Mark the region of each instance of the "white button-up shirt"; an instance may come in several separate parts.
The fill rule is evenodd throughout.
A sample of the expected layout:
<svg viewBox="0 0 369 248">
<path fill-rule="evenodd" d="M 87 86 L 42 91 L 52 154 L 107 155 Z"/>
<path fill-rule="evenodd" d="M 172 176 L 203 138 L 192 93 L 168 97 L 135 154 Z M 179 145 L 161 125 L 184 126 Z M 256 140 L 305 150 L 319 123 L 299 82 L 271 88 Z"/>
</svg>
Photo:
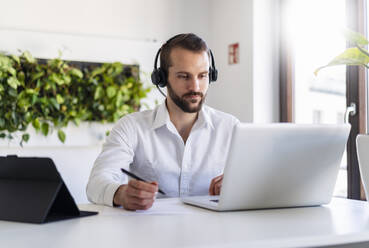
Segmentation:
<svg viewBox="0 0 369 248">
<path fill-rule="evenodd" d="M 187 139 L 185 143 L 170 119 L 165 103 L 164 103 L 151 110 L 133 113 L 122 117 L 113 128 L 104 145 L 102 151 L 96 160 L 92 169 L 87 187 L 87 197 L 92 202 L 112 206 L 114 194 L 120 185 L 128 183 L 128 177 L 121 172 L 120 168 L 125 168 L 147 181 L 158 181 L 160 189 L 164 191 L 167 197 L 179 197 L 193 195 L 207 195 L 210 183 L 213 178 L 223 173 L 234 127 L 239 121 L 233 116 L 203 105 Z"/>
</svg>

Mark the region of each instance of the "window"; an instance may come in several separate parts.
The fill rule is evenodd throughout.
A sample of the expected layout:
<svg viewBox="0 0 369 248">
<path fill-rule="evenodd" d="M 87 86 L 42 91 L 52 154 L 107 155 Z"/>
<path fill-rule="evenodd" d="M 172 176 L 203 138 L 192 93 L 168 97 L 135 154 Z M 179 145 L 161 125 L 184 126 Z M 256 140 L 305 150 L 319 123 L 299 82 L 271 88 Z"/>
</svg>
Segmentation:
<svg viewBox="0 0 369 248">
<path fill-rule="evenodd" d="M 346 108 L 346 66 L 340 66 L 327 68 L 319 72 L 318 76 L 314 76 L 315 69 L 325 64 L 346 48 L 346 42 L 342 33 L 343 29 L 346 25 L 346 0 L 286 0 L 283 5 L 285 17 L 283 23 L 287 42 L 288 42 L 292 56 L 293 75 L 290 75 L 293 83 L 292 88 L 292 117 L 290 121 L 297 123 L 343 123 L 343 113 Z M 347 197 L 347 158 L 344 156 L 341 166 L 334 194 L 336 196 Z"/>
</svg>

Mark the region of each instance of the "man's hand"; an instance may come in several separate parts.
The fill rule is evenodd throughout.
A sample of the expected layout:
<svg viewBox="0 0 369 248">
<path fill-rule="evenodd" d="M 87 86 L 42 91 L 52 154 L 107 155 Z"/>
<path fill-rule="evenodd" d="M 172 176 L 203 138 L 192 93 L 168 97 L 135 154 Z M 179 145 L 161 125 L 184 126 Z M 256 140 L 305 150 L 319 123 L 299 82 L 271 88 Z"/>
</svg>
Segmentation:
<svg viewBox="0 0 369 248">
<path fill-rule="evenodd" d="M 158 190 L 158 182 L 153 182 L 149 183 L 133 179 L 131 179 L 127 185 L 121 185 L 115 193 L 113 201 L 115 205 L 122 206 L 128 210 L 146 210 L 150 208 L 153 204 Z"/>
<path fill-rule="evenodd" d="M 223 177 L 223 173 L 222 175 L 220 175 L 212 179 L 209 189 L 209 194 L 212 195 L 219 195 L 221 190 Z"/>
</svg>

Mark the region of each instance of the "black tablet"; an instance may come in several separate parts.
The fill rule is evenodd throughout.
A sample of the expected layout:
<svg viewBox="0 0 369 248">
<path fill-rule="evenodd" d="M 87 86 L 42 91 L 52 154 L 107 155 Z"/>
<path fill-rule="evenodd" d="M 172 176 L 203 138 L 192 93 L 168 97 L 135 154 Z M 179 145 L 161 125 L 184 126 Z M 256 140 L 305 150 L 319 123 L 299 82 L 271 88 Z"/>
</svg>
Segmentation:
<svg viewBox="0 0 369 248">
<path fill-rule="evenodd" d="M 10 155 L 5 157 L 0 157 L 0 220 L 14 221 L 34 223 L 43 223 L 73 218 L 89 216 L 97 214 L 97 212 L 83 211 L 79 210 L 72 196 L 67 188 L 52 159 L 39 157 L 19 157 L 14 155 Z"/>
</svg>

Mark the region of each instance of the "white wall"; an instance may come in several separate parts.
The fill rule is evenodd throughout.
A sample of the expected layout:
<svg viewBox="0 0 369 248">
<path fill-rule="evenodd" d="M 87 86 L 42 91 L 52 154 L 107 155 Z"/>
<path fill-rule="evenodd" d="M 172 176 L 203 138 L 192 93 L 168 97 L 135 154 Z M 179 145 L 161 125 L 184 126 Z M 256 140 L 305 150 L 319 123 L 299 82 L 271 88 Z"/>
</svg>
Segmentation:
<svg viewBox="0 0 369 248">
<path fill-rule="evenodd" d="M 226 1 L 220 0 L 213 0 L 210 7 L 211 31 L 211 38 L 209 45 L 214 53 L 219 74 L 218 81 L 211 85 L 208 95 L 207 103 L 216 108 L 234 115 L 244 122 L 251 122 L 253 119 L 253 23 L 253 0 L 230 0 Z M 240 47 L 240 64 L 228 65 L 228 45 L 238 42 Z"/>
<path fill-rule="evenodd" d="M 215 54 L 217 66 L 219 71 L 219 80 L 210 87 L 207 103 L 210 105 L 222 110 L 233 114 L 244 122 L 275 122 L 279 121 L 279 72 L 278 63 L 279 57 L 278 46 L 278 23 L 279 1 L 271 0 L 213 0 L 211 3 L 210 13 L 211 23 L 211 39 L 209 44 Z M 228 65 L 228 45 L 238 42 L 240 47 L 240 64 Z"/>
<path fill-rule="evenodd" d="M 253 122 L 258 123 L 279 122 L 279 47 L 279 36 L 280 32 L 279 25 L 279 1 L 273 0 L 255 0 L 253 8 L 254 19 L 253 32 L 253 93 L 254 99 L 253 106 L 254 110 Z"/>
<path fill-rule="evenodd" d="M 208 0 L 188 0 L 184 1 L 180 0 L 120 0 L 62 0 L 64 1 L 36 0 L 31 1 L 25 0 L 2 0 L 2 14 L 0 18 L 1 27 L 20 28 L 30 30 L 35 30 L 57 32 L 72 34 L 92 34 L 108 36 L 116 36 L 136 40 L 166 40 L 169 36 L 179 32 L 191 30 L 205 36 L 207 35 L 208 21 L 207 13 L 208 7 Z"/>
</svg>

